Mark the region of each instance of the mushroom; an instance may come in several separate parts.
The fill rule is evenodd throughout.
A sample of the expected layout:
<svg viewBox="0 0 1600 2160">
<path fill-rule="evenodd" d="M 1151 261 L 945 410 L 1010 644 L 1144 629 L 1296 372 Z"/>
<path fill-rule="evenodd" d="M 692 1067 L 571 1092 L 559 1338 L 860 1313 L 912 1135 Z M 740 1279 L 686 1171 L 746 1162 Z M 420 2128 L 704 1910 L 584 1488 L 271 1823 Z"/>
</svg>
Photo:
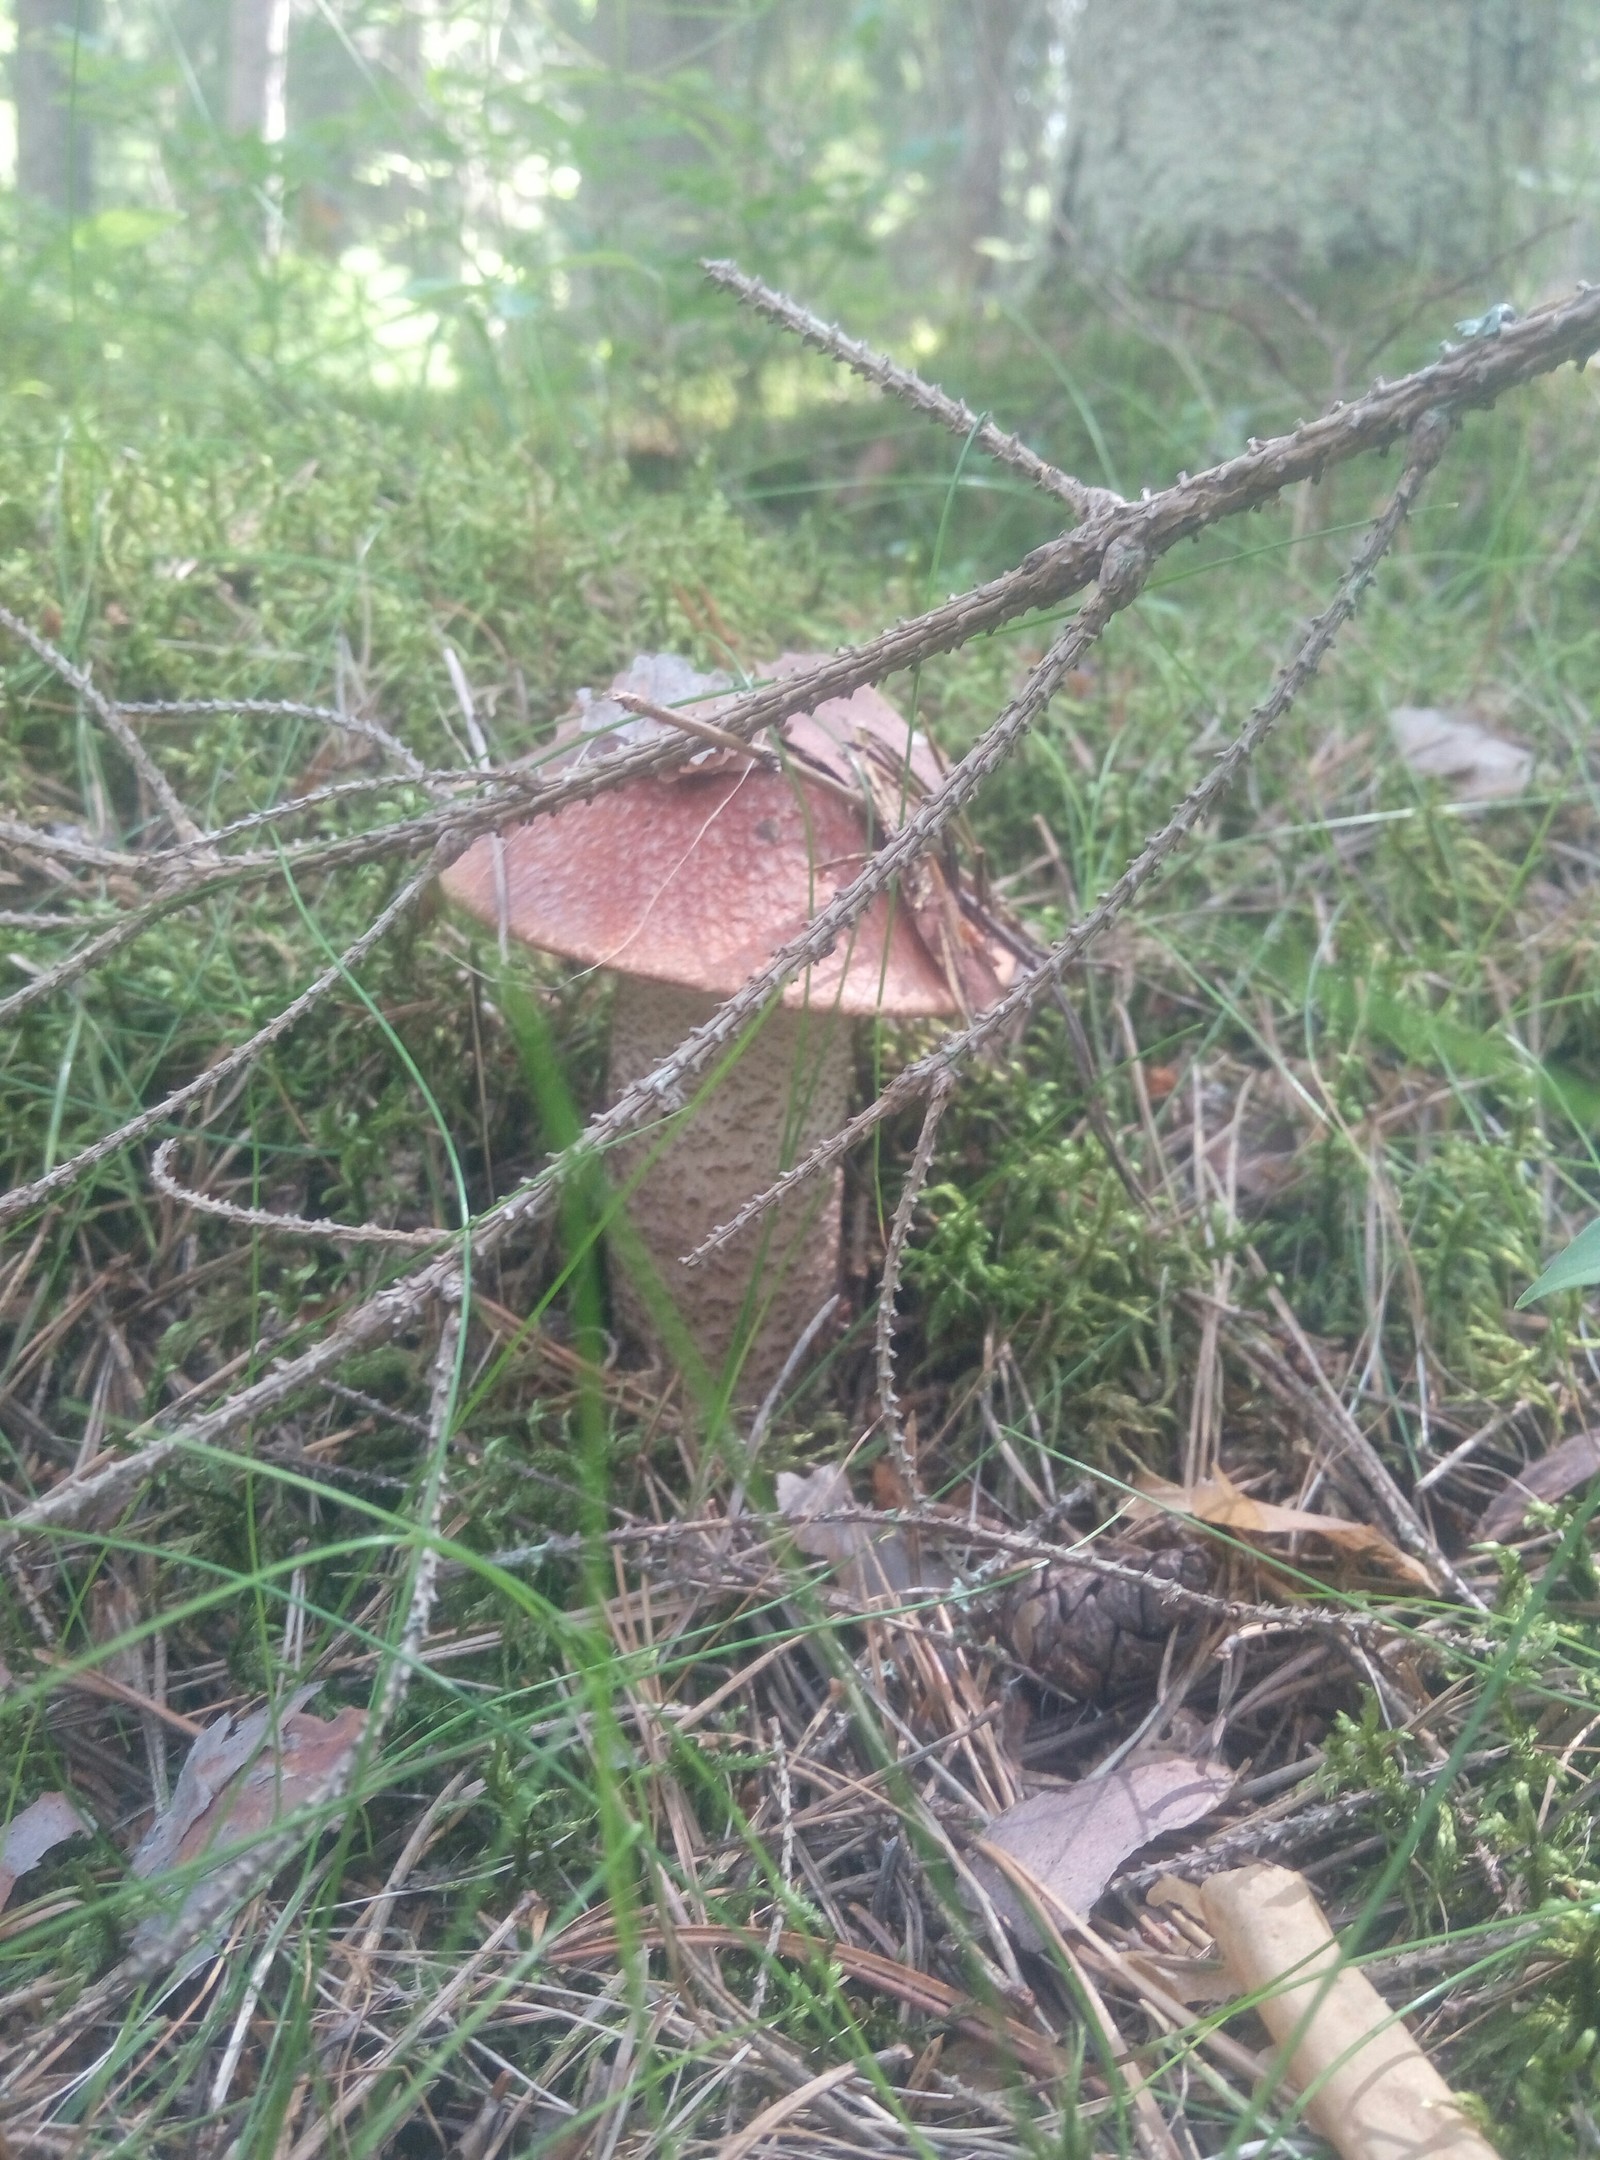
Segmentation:
<svg viewBox="0 0 1600 2160">
<path fill-rule="evenodd" d="M 558 761 L 570 765 L 606 757 L 679 724 L 711 743 L 669 774 L 640 778 L 473 844 L 442 877 L 449 898 L 528 944 L 617 976 L 609 1060 L 609 1100 L 650 1071 L 860 872 L 871 851 L 870 822 L 894 824 L 940 777 L 933 749 L 877 691 L 827 701 L 784 725 L 785 755 L 718 745 L 714 719 L 727 678 L 701 676 L 673 656 L 641 656 L 602 697 L 580 692 L 578 713 L 557 731 Z M 845 1120 L 852 1081 L 852 1021 L 954 1014 L 997 993 L 1003 960 L 963 919 L 940 869 L 927 865 L 926 891 L 876 898 L 848 942 L 789 985 L 706 1099 L 667 1141 L 646 1133 L 616 1152 L 631 1224 L 709 1369 L 743 1350 L 736 1393 L 753 1401 L 773 1382 L 806 1323 L 838 1285 L 841 1171 L 818 1178 L 691 1271 L 681 1259 L 743 1202 Z M 612 1248 L 613 1305 L 626 1332 L 650 1348 L 661 1347 L 644 1298 Z M 785 654 L 765 672 L 782 676 L 812 665 L 817 655 Z"/>
</svg>

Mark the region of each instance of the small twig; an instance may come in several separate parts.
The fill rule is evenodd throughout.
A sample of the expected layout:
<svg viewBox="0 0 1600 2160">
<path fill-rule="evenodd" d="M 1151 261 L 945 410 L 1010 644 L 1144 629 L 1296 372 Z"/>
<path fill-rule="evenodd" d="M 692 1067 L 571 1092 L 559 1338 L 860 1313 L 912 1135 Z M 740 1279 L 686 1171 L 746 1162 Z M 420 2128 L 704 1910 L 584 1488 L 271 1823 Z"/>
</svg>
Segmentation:
<svg viewBox="0 0 1600 2160">
<path fill-rule="evenodd" d="M 44 859 L 54 858 L 98 870 L 126 875 L 133 873 L 152 858 L 125 849 L 107 847 L 77 837 L 69 830 L 45 833 L 18 821 L 0 818 L 0 843 L 26 856 L 31 855 Z"/>
<path fill-rule="evenodd" d="M 429 777 L 422 763 L 409 748 L 378 723 L 354 717 L 335 708 L 289 700 L 245 699 L 156 700 L 121 703 L 118 708 L 122 713 L 174 718 L 234 715 L 250 717 L 277 717 L 306 719 L 369 740 L 402 767 L 409 778 L 421 781 Z"/>
<path fill-rule="evenodd" d="M 436 1599 L 439 1575 L 439 1531 L 448 1489 L 447 1466 L 451 1418 L 454 1412 L 457 1380 L 456 1357 L 462 1321 L 460 1280 L 448 1284 L 433 1364 L 429 1417 L 431 1453 L 419 1510 L 418 1538 L 407 1617 L 380 1686 L 363 1743 L 363 1752 L 370 1757 L 402 1702 L 414 1673 L 421 1668 L 420 1654 Z"/>
<path fill-rule="evenodd" d="M 393 776 L 339 783 L 251 815 L 199 837 L 200 856 L 190 847 L 143 855 L 114 853 L 33 833 L 32 829 L 0 819 L 0 841 L 25 855 L 57 855 L 126 877 L 155 878 L 159 888 L 148 901 L 117 916 L 103 931 L 0 1000 L 0 1023 L 11 1019 L 104 962 L 167 917 L 266 874 L 328 866 L 324 859 L 308 865 L 308 855 L 322 858 L 327 843 L 310 843 L 277 851 L 218 860 L 214 851 L 224 842 L 246 832 L 261 830 L 345 796 L 399 784 Z M 424 836 L 458 853 L 480 829 L 495 830 L 521 799 L 508 794 L 501 775 L 429 774 L 440 790 L 449 781 L 459 799 L 430 821 L 406 820 L 357 836 L 357 852 L 364 862 L 417 852 Z M 478 802 L 459 800 L 466 787 L 483 790 Z"/>
<path fill-rule="evenodd" d="M 87 671 L 76 666 L 53 644 L 7 608 L 0 606 L 0 624 L 21 642 L 84 700 L 123 752 L 160 807 L 177 839 L 191 841 L 199 839 L 199 829 L 166 777 L 115 704 L 98 689 Z"/>
<path fill-rule="evenodd" d="M 251 1063 L 339 984 L 416 904 L 432 880 L 436 866 L 431 862 L 422 873 L 410 879 L 338 958 L 267 1024 L 192 1080 L 31 1183 L 0 1195 L 0 1227 L 77 1183 L 123 1149 L 168 1121 Z"/>
<path fill-rule="evenodd" d="M 1014 436 L 1005 432 L 949 394 L 812 313 L 793 300 L 726 261 L 704 261 L 701 266 L 710 280 L 745 304 L 921 414 L 974 445 L 1046 493 L 1066 503 L 1081 519 L 1105 506 L 1120 506 L 1121 498 L 1106 490 L 1091 487 L 1053 466 Z"/>
<path fill-rule="evenodd" d="M 181 1141 L 173 1135 L 159 1144 L 149 1166 L 149 1178 L 156 1189 L 188 1209 L 218 1217 L 241 1227 L 319 1238 L 346 1244 L 384 1244 L 415 1248 L 436 1246 L 449 1232 L 438 1229 L 408 1231 L 367 1224 L 346 1225 L 327 1219 L 310 1219 L 227 1202 L 180 1184 L 170 1171 L 171 1160 Z"/>
<path fill-rule="evenodd" d="M 490 749 L 477 715 L 473 693 L 462 663 L 453 646 L 446 639 L 442 643 L 448 673 L 461 711 L 470 749 L 479 772 L 488 774 L 493 770 Z M 488 837 L 492 863 L 493 884 L 496 905 L 495 922 L 500 963 L 505 968 L 509 958 L 510 918 L 509 882 L 504 838 L 498 831 Z"/>
<path fill-rule="evenodd" d="M 86 913 L 73 914 L 0 909 L 0 928 L 27 931 L 37 931 L 63 929 L 80 930 L 94 927 L 98 920 L 121 921 L 120 917 Z"/>
<path fill-rule="evenodd" d="M 1425 1567 L 1436 1582 L 1465 1604 L 1486 1612 L 1487 1605 L 1444 1554 L 1347 1406 L 1332 1387 L 1291 1309 L 1274 1284 L 1254 1247 L 1245 1248 L 1251 1271 L 1266 1283 L 1269 1302 L 1291 1336 L 1313 1377 L 1304 1381 L 1280 1356 L 1260 1357 L 1239 1322 L 1228 1322 L 1228 1333 L 1240 1353 L 1274 1392 L 1295 1402 L 1327 1436 L 1332 1466 L 1347 1465 L 1397 1544 Z"/>
<path fill-rule="evenodd" d="M 781 770 L 781 763 L 775 753 L 685 711 L 677 711 L 630 692 L 612 689 L 608 694 L 610 700 L 632 714 L 685 733 L 711 746 L 735 753 L 742 759 L 752 759 L 771 771 Z"/>
<path fill-rule="evenodd" d="M 1456 1469 L 1503 1430 L 1513 1424 L 1532 1407 L 1529 1401 L 1519 1398 L 1517 1402 L 1491 1416 L 1484 1424 L 1453 1448 L 1415 1482 L 1412 1497 L 1417 1500 Z"/>
<path fill-rule="evenodd" d="M 939 1077 L 950 1074 L 1032 1009 L 1167 863 L 1233 782 L 1312 676 L 1396 535 L 1449 437 L 1450 422 L 1434 413 L 1420 421 L 1413 437 L 1412 457 L 1392 498 L 1358 552 L 1333 602 L 1312 622 L 1296 654 L 1239 734 L 1098 903 L 970 1027 L 947 1037 L 934 1051 L 906 1066 L 870 1105 L 716 1229 L 684 1260 L 690 1266 L 720 1247 L 805 1180 L 840 1159 L 854 1144 L 909 1102 L 925 1095 Z"/>
<path fill-rule="evenodd" d="M 912 1497 L 922 1496 L 918 1472 L 907 1445 L 895 1383 L 893 1339 L 896 1301 L 905 1247 L 915 1210 L 931 1167 L 938 1128 L 954 1085 L 954 1075 L 949 1075 L 931 1090 L 919 1138 L 891 1226 L 881 1275 L 875 1337 L 879 1397 L 886 1444 L 899 1474 Z"/>
</svg>

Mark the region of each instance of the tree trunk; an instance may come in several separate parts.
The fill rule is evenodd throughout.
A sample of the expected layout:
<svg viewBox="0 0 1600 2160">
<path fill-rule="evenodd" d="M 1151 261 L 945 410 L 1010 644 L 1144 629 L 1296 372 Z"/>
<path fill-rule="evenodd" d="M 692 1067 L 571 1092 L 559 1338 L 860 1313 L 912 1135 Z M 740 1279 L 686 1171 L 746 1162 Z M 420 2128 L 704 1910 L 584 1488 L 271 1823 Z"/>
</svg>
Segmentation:
<svg viewBox="0 0 1600 2160">
<path fill-rule="evenodd" d="M 1013 73 L 1013 54 L 1029 0 L 965 0 L 970 32 L 965 85 L 962 156 L 951 233 L 956 271 L 967 282 L 984 282 L 985 261 L 976 251 L 982 241 L 1004 241 L 1008 236 L 1007 166 L 1018 135 L 1020 117 Z"/>
<path fill-rule="evenodd" d="M 1063 217 L 1085 256 L 1126 268 L 1165 262 L 1262 267 L 1282 274 L 1384 260 L 1469 268 L 1514 236 L 1513 193 L 1520 172 L 1540 157 L 1565 0 L 1177 0 L 1084 0 L 1069 55 L 1070 121 Z"/>
<path fill-rule="evenodd" d="M 17 181 L 19 193 L 69 219 L 85 215 L 92 206 L 93 156 L 92 132 L 76 109 L 77 63 L 80 44 L 95 28 L 96 0 L 17 0 L 13 87 L 17 120 Z"/>
<path fill-rule="evenodd" d="M 287 113 L 285 105 L 290 0 L 230 0 L 226 124 L 230 133 L 241 136 L 254 135 L 267 144 L 283 140 Z"/>
</svg>

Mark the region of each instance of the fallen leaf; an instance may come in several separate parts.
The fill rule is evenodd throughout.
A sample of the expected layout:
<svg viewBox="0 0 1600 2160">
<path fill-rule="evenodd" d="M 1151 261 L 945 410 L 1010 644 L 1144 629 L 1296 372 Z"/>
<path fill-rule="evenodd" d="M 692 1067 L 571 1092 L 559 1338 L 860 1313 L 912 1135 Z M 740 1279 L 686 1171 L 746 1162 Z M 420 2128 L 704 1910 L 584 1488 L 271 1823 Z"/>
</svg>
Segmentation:
<svg viewBox="0 0 1600 2160">
<path fill-rule="evenodd" d="M 1506 799 L 1521 794 L 1530 782 L 1534 760 L 1530 750 L 1485 728 L 1467 711 L 1438 708 L 1398 707 L 1388 715 L 1391 732 L 1405 764 L 1420 778 L 1440 780 L 1457 801 Z"/>
<path fill-rule="evenodd" d="M 1157 1512 L 1182 1515 L 1248 1537 L 1314 1536 L 1337 1550 L 1368 1562 L 1381 1573 L 1430 1592 L 1434 1586 L 1426 1571 L 1377 1529 L 1365 1524 L 1261 1501 L 1242 1491 L 1220 1470 L 1210 1479 L 1186 1488 L 1153 1479 L 1141 1481 L 1142 1502 L 1135 1502 L 1129 1514 L 1136 1520 Z"/>
<path fill-rule="evenodd" d="M 280 1709 L 264 1708 L 243 1717 L 225 1716 L 204 1729 L 191 1746 L 170 1799 L 130 1857 L 130 1872 L 145 1880 L 204 1857 L 210 1867 L 221 1864 L 284 1819 L 329 1797 L 342 1783 L 366 1725 L 367 1712 L 348 1706 L 327 1720 L 305 1713 L 301 1707 L 316 1690 L 303 1687 Z M 154 1915 L 136 1928 L 132 1946 L 138 1951 L 177 1926 L 204 1884 L 196 1883 L 177 1916 Z"/>
<path fill-rule="evenodd" d="M 826 699 L 781 724 L 784 741 L 799 760 L 851 790 L 876 824 L 892 833 L 942 784 L 945 768 L 936 747 L 878 689 L 863 685 L 847 696 Z M 1008 986 L 1013 970 L 1001 947 L 967 920 L 948 875 L 936 856 L 925 856 L 902 879 L 901 899 L 930 952 L 940 960 L 959 1004 L 971 1012 L 990 1004 Z M 814 652 L 784 652 L 761 671 L 780 680 L 803 673 L 832 656 Z"/>
<path fill-rule="evenodd" d="M 1571 1436 L 1539 1458 L 1524 1465 L 1482 1512 L 1475 1533 L 1479 1540 L 1503 1542 L 1521 1527 L 1530 1506 L 1536 1502 L 1551 1502 L 1563 1498 L 1600 1473 L 1600 1432 L 1585 1432 Z"/>
<path fill-rule="evenodd" d="M 945 1587 L 950 1579 L 947 1568 L 920 1552 L 920 1544 L 896 1526 L 876 1526 L 857 1520 L 831 1521 L 817 1519 L 852 1509 L 854 1502 L 845 1474 L 836 1465 L 820 1465 L 804 1476 L 783 1471 L 776 1479 L 778 1505 L 800 1552 L 829 1561 L 845 1594 L 862 1607 L 919 1587 Z"/>
<path fill-rule="evenodd" d="M 906 1479 L 890 1458 L 886 1455 L 878 1457 L 871 1467 L 871 1482 L 874 1507 L 884 1511 L 909 1508 L 915 1506 L 915 1496 Z"/>
<path fill-rule="evenodd" d="M 57 1790 L 42 1794 L 12 1818 L 0 1840 L 0 1909 L 5 1905 L 18 1879 L 39 1864 L 54 1847 L 70 1838 L 88 1833 L 88 1827 L 68 1795 Z"/>
<path fill-rule="evenodd" d="M 1086 1915 L 1127 1860 L 1150 1842 L 1168 1832 L 1187 1827 L 1220 1806 L 1235 1782 L 1227 1768 L 1173 1755 L 1130 1764 L 1104 1777 L 1037 1793 L 994 1816 L 984 1839 L 1007 1853 L 1076 1914 Z M 1019 1896 L 997 1867 L 979 1857 L 973 1861 L 974 1872 L 1023 1947 L 1041 1951 L 1045 1943 Z"/>
<path fill-rule="evenodd" d="M 715 724 L 718 695 L 728 693 L 732 680 L 725 672 L 701 673 L 679 655 L 642 652 L 612 680 L 608 692 L 578 691 L 576 714 L 564 719 L 556 732 L 556 744 L 571 745 L 570 763 L 586 763 L 671 737 L 672 731 L 664 722 L 628 711 L 612 693 L 623 692 L 664 710 L 681 709 Z M 685 762 L 696 769 L 730 757 L 726 751 L 712 749 L 694 752 Z"/>
</svg>

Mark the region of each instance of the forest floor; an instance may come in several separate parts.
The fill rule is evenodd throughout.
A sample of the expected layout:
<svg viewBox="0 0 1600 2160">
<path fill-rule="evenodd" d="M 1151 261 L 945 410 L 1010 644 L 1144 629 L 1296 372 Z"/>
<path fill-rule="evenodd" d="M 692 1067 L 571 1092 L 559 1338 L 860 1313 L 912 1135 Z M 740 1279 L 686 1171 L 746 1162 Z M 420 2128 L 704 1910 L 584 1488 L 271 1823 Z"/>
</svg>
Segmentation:
<svg viewBox="0 0 1600 2160">
<path fill-rule="evenodd" d="M 532 749 L 572 698 L 647 650 L 758 672 L 779 651 L 853 642 L 1034 545 L 1048 514 L 861 399 L 825 454 L 803 430 L 629 474 L 414 412 L 317 410 L 237 431 L 40 418 L 0 442 L 0 603 L 119 701 L 215 701 L 131 724 L 183 814 L 255 865 L 170 899 L 163 806 L 50 655 L 7 641 L 0 757 L 0 1184 L 27 1187 L 215 1066 L 328 969 L 327 989 L 257 1056 L 0 1224 L 0 1487 L 12 1515 L 167 1433 L 145 1479 L 4 1552 L 0 1707 L 11 1829 L 0 1849 L 0 2150 L 21 2153 L 496 2155 L 1268 2153 L 1314 2145 L 1262 2024 L 1214 1957 L 1200 1887 L 1253 1859 L 1301 1870 L 1366 1970 L 1495 2139 L 1529 2160 L 1593 2150 L 1600 2001 L 1600 1592 L 1588 1543 L 1600 1371 L 1581 1298 L 1515 1303 L 1600 1194 L 1599 482 L 1593 375 L 1564 372 L 1473 418 L 1322 674 L 1170 873 L 1068 978 L 1078 1040 L 1054 1005 L 963 1079 L 911 1219 L 894 1341 L 905 1449 L 889 1445 L 873 1346 L 878 1279 L 921 1119 L 897 1116 L 848 1165 L 842 1310 L 753 1441 L 750 1417 L 631 1358 L 606 1325 L 599 1188 L 500 1248 L 445 1307 L 213 1443 L 198 1420 L 337 1328 L 414 1250 L 516 1188 L 602 1095 L 607 983 L 497 943 L 430 895 L 369 950 L 348 955 L 427 853 L 338 846 L 424 816 L 436 779 Z M 1118 875 L 1260 698 L 1384 496 L 1370 459 L 1167 561 L 980 798 L 965 836 L 1025 937 L 1045 945 Z M 1156 485 L 1311 407 L 1283 384 L 1231 402 L 1122 332 L 1078 367 L 990 370 L 1001 421 L 1098 446 L 1103 479 Z M 953 757 L 988 725 L 1047 641 L 1036 619 L 884 686 Z M 1057 1880 L 1058 1907 L 1031 1913 L 982 1842 Z M 930 1039 L 912 1024 L 863 1047 L 864 1087 Z M 283 1231 L 268 1215 L 378 1228 L 398 1244 Z M 381 743 L 282 701 L 378 725 L 418 763 L 397 773 Z M 1403 711 L 1443 713 L 1429 770 Z M 177 1134 L 171 1190 L 151 1182 L 151 1146 Z M 110 941 L 97 966 L 62 967 L 88 931 Z"/>
</svg>

